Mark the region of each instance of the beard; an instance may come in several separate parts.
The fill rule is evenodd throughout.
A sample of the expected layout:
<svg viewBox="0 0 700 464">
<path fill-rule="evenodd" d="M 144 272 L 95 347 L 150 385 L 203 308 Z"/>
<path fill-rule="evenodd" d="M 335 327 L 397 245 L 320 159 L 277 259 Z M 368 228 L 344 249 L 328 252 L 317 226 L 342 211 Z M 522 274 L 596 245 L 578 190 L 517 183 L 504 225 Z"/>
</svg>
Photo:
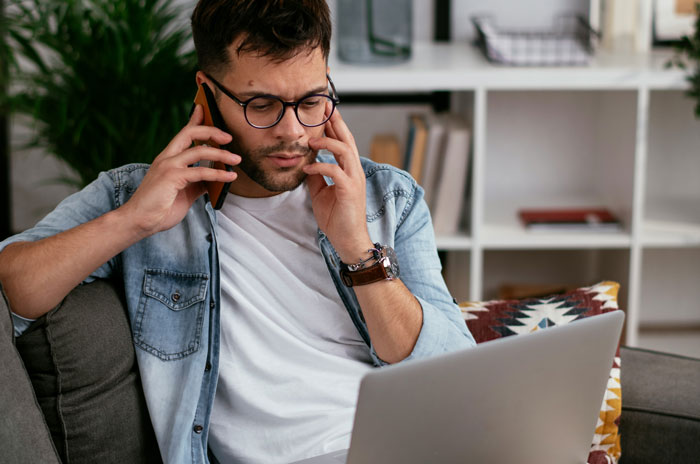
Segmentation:
<svg viewBox="0 0 700 464">
<path fill-rule="evenodd" d="M 249 150 L 237 144 L 232 151 L 240 155 L 242 159 L 238 166 L 249 178 L 267 190 L 273 192 L 282 192 L 294 190 L 303 183 L 307 175 L 301 168 L 305 165 L 314 163 L 316 152 L 307 146 L 305 147 L 298 143 L 289 143 L 281 142 L 276 145 Z M 281 152 L 289 154 L 301 155 L 304 159 L 298 166 L 288 167 L 276 167 L 272 169 L 263 168 L 263 162 L 268 155 Z"/>
</svg>

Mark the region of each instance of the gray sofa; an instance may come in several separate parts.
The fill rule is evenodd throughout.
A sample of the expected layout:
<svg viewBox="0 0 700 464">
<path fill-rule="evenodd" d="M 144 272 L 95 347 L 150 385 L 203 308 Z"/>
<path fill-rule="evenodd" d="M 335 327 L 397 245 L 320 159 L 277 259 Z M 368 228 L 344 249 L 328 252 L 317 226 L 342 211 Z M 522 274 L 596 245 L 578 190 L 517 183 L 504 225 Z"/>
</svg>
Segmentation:
<svg viewBox="0 0 700 464">
<path fill-rule="evenodd" d="M 120 286 L 108 281 L 98 281 L 76 288 L 59 306 L 34 323 L 27 332 L 17 339 L 13 337 L 10 310 L 3 292 L 0 301 L 0 372 L 2 387 L 0 394 L 0 445 L 5 463 L 117 463 L 160 462 L 160 457 L 146 409 Z M 623 397 L 620 429 L 622 438 L 623 464 L 700 463 L 700 360 L 623 347 L 621 377 Z"/>
</svg>

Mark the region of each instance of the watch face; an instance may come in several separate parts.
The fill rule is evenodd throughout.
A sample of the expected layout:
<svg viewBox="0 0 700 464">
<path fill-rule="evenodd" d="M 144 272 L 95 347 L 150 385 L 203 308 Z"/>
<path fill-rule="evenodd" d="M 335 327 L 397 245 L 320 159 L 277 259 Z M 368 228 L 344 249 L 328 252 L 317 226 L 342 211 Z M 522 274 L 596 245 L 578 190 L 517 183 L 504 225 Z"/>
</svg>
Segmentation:
<svg viewBox="0 0 700 464">
<path fill-rule="evenodd" d="M 390 278 L 399 278 L 399 266 L 397 257 L 393 248 L 387 246 L 383 248 L 383 253 L 386 258 L 388 258 L 389 266 L 385 266 Z"/>
</svg>

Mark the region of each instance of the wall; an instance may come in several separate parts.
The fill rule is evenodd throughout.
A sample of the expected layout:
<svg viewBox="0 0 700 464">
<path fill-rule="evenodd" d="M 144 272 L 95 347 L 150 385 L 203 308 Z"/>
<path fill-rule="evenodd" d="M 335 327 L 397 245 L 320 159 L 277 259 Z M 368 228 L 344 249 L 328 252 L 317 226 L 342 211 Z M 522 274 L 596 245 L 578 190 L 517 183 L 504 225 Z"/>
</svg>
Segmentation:
<svg viewBox="0 0 700 464">
<path fill-rule="evenodd" d="M 11 122 L 11 152 L 10 161 L 11 165 L 12 227 L 15 232 L 31 227 L 74 189 L 56 183 L 55 179 L 71 175 L 69 169 L 40 150 L 20 150 L 31 129 L 14 118 Z M 589 0 L 529 0 L 515 2 L 511 0 L 492 0 L 487 3 L 480 0 L 454 0 L 452 6 L 452 17 L 451 32 L 454 40 L 471 40 L 473 29 L 469 19 L 471 15 L 482 13 L 492 13 L 503 27 L 511 27 L 516 24 L 520 27 L 547 27 L 551 25 L 553 12 L 578 12 L 586 14 L 589 7 Z M 413 33 L 415 41 L 430 40 L 433 35 L 433 0 L 413 0 Z M 363 127 L 372 123 L 366 117 L 366 108 L 360 106 L 348 107 L 343 111 L 352 129 L 357 128 L 358 145 L 362 154 L 368 152 L 370 135 Z M 394 111 L 397 115 L 392 130 L 400 134 L 405 132 L 405 120 L 397 114 L 409 112 L 414 107 L 398 107 Z M 183 20 L 188 22 L 192 7 L 192 1 L 177 0 L 176 4 L 184 5 Z M 337 0 L 328 0 L 334 20 Z"/>
</svg>

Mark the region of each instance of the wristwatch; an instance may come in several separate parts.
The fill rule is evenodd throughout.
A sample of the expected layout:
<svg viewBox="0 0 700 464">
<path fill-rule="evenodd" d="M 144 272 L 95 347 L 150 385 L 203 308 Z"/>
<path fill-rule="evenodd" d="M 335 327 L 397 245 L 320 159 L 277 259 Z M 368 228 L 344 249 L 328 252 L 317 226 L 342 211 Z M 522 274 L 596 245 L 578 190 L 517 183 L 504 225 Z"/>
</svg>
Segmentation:
<svg viewBox="0 0 700 464">
<path fill-rule="evenodd" d="M 375 243 L 374 248 L 367 251 L 373 255 L 367 259 L 352 265 L 341 263 L 341 268 L 340 275 L 343 282 L 347 287 L 351 287 L 368 284 L 383 280 L 393 280 L 399 277 L 399 266 L 397 258 L 393 248 Z"/>
</svg>

